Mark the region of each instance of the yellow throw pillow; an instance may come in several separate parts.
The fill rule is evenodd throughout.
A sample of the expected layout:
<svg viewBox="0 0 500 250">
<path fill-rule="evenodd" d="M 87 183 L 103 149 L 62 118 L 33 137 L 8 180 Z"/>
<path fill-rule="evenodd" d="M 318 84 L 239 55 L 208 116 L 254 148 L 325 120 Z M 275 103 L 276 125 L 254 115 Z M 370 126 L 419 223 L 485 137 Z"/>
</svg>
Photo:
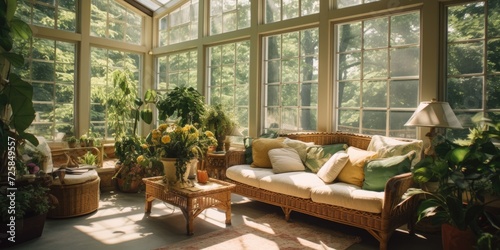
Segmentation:
<svg viewBox="0 0 500 250">
<path fill-rule="evenodd" d="M 253 161 L 251 165 L 252 167 L 265 168 L 272 168 L 272 164 L 268 154 L 269 150 L 277 148 L 282 148 L 286 146 L 283 142 L 285 138 L 259 138 L 252 141 L 252 155 Z"/>
<path fill-rule="evenodd" d="M 346 153 L 349 155 L 349 159 L 344 167 L 338 176 L 336 180 L 346 183 L 355 185 L 361 187 L 363 186 L 364 176 L 364 166 L 367 160 L 375 159 L 377 156 L 377 152 L 363 150 L 352 146 L 347 149 Z"/>
</svg>

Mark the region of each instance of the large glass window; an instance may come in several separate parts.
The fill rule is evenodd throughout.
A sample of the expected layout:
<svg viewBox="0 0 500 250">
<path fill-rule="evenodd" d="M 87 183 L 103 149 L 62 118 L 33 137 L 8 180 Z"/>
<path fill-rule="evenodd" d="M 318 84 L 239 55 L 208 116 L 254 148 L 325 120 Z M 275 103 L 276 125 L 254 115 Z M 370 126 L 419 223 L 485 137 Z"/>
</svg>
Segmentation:
<svg viewBox="0 0 500 250">
<path fill-rule="evenodd" d="M 15 43 L 21 45 L 14 49 L 26 49 L 25 58 L 25 65 L 23 69 L 18 69 L 17 73 L 25 80 L 33 85 L 33 101 L 36 117 L 28 131 L 37 135 L 43 136 L 48 140 L 53 140 L 60 133 L 58 138 L 62 138 L 65 133 L 72 132 L 74 125 L 75 74 L 75 69 L 76 53 L 75 44 L 47 39 L 33 38 L 32 41 L 25 41 L 25 45 L 20 41 Z"/>
<path fill-rule="evenodd" d="M 210 34 L 213 35 L 237 30 L 250 27 L 250 16 L 251 4 L 250 0 L 210 0 Z"/>
<path fill-rule="evenodd" d="M 240 127 L 244 135 L 248 135 L 249 93 L 249 75 L 250 53 L 250 41 L 243 41 L 241 42 L 233 43 L 210 47 L 208 49 L 208 64 L 207 68 L 208 78 L 208 97 L 210 104 L 222 104 L 224 108 L 230 109 L 229 111 L 235 114 Z"/>
<path fill-rule="evenodd" d="M 318 86 L 318 41 L 319 39 L 318 28 L 304 30 L 269 36 L 263 38 L 265 52 L 263 68 L 264 74 L 263 85 L 264 83 L 264 116 L 265 118 L 264 127 L 266 131 L 270 130 L 283 132 L 309 130 L 316 130 L 317 124 Z"/>
<path fill-rule="evenodd" d="M 340 8 L 345 8 L 353 6 L 360 5 L 368 3 L 380 1 L 381 0 L 337 0 L 337 8 L 342 9 Z"/>
<path fill-rule="evenodd" d="M 336 53 L 337 64 L 336 72 L 337 76 L 336 80 L 337 100 L 336 106 L 337 114 L 337 130 L 349 132 L 415 138 L 415 128 L 404 127 L 404 123 L 409 119 L 418 103 L 420 64 L 420 16 L 418 11 L 411 13 L 381 17 L 336 25 L 337 42 Z"/>
<path fill-rule="evenodd" d="M 17 15 L 26 22 L 33 25 L 74 32 L 76 31 L 77 15 L 77 0 L 55 0 L 49 1 L 45 0 L 18 0 L 18 6 Z"/>
<path fill-rule="evenodd" d="M 447 8 L 447 42 L 446 47 L 447 51 L 446 66 L 446 99 L 450 104 L 459 118 L 463 126 L 472 126 L 471 117 L 478 113 L 482 113 L 482 116 L 498 121 L 500 120 L 500 55 L 498 51 L 500 44 L 500 1 L 478 1 L 471 3 L 449 6 Z M 457 135 L 469 133 L 467 131 L 454 131 Z"/>
<path fill-rule="evenodd" d="M 199 9 L 198 4 L 199 0 L 191 0 L 186 3 L 160 19 L 159 20 L 159 46 L 164 46 L 168 45 L 196 39 L 198 38 L 198 11 Z"/>
<path fill-rule="evenodd" d="M 185 86 L 197 88 L 197 54 L 196 50 L 186 51 L 157 57 L 156 88 L 159 92 L 165 92 L 176 87 Z"/>
<path fill-rule="evenodd" d="M 320 4 L 320 0 L 265 0 L 265 22 L 270 23 L 290 19 L 313 14 L 319 13 Z"/>
<path fill-rule="evenodd" d="M 111 39 L 133 44 L 142 44 L 143 17 L 113 0 L 92 0 L 91 11 L 91 35 L 98 37 Z"/>
<path fill-rule="evenodd" d="M 139 54 L 108 49 L 92 47 L 91 50 L 91 75 L 90 118 L 90 131 L 106 138 L 113 138 L 113 131 L 107 120 L 106 109 L 105 105 L 103 104 L 107 93 L 111 93 L 113 86 L 112 72 L 116 70 L 129 70 L 133 76 L 133 84 L 136 86 L 137 92 L 140 92 L 140 87 L 142 56 Z M 133 126 L 129 126 L 131 131 Z"/>
</svg>

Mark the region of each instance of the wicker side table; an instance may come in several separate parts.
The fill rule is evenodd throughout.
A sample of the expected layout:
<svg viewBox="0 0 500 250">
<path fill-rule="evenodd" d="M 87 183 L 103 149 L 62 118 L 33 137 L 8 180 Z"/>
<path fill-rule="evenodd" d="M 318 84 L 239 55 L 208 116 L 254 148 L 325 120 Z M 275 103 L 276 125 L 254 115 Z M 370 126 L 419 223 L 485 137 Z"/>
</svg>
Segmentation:
<svg viewBox="0 0 500 250">
<path fill-rule="evenodd" d="M 194 219 L 203 211 L 208 208 L 217 208 L 225 211 L 226 218 L 225 223 L 227 225 L 231 225 L 231 191 L 235 188 L 234 184 L 215 179 L 211 179 L 205 184 L 201 184 L 194 182 L 195 186 L 191 188 L 181 188 L 165 186 L 161 177 L 151 177 L 142 179 L 146 185 L 145 196 L 145 213 L 150 213 L 151 211 L 153 200 L 157 199 L 178 207 L 181 209 L 186 220 L 186 227 L 187 235 L 193 235 L 194 231 Z"/>
<path fill-rule="evenodd" d="M 208 153 L 206 157 L 206 160 L 204 168 L 207 172 L 209 176 L 209 177 L 221 180 L 222 180 L 226 179 L 225 172 L 227 165 L 226 153 Z"/>
</svg>

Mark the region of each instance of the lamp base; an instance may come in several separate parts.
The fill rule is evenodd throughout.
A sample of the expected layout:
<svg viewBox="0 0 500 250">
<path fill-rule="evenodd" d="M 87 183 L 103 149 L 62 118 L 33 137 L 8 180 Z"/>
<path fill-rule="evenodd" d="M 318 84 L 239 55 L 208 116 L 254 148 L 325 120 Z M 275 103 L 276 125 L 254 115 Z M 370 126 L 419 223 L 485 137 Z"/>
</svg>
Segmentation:
<svg viewBox="0 0 500 250">
<path fill-rule="evenodd" d="M 433 138 L 434 138 L 436 134 L 435 129 L 434 127 L 431 127 L 430 131 L 425 136 L 429 138 L 429 145 L 428 147 L 424 149 L 424 155 L 427 156 L 433 157 L 435 156 L 435 152 L 433 144 Z"/>
</svg>

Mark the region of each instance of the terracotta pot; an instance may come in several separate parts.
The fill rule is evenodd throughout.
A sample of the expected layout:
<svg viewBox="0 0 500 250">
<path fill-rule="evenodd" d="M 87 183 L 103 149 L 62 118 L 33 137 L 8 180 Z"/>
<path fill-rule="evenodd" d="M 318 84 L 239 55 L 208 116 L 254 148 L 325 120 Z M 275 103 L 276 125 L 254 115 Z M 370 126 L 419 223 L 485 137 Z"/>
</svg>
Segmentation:
<svg viewBox="0 0 500 250">
<path fill-rule="evenodd" d="M 198 183 L 202 183 L 203 184 L 208 182 L 208 174 L 206 170 L 197 170 L 197 179 Z"/>
<path fill-rule="evenodd" d="M 469 229 L 465 230 L 461 230 L 449 224 L 446 223 L 441 225 L 442 241 L 443 250 L 467 250 L 474 249 L 473 247 L 477 241 L 476 237 L 473 232 Z"/>
<path fill-rule="evenodd" d="M 115 178 L 115 180 L 116 188 L 120 191 L 126 193 L 137 193 L 139 190 L 141 186 L 142 182 L 142 180 L 136 180 L 129 182 L 131 183 L 126 183 L 126 181 L 124 179 L 120 178 Z"/>
</svg>

